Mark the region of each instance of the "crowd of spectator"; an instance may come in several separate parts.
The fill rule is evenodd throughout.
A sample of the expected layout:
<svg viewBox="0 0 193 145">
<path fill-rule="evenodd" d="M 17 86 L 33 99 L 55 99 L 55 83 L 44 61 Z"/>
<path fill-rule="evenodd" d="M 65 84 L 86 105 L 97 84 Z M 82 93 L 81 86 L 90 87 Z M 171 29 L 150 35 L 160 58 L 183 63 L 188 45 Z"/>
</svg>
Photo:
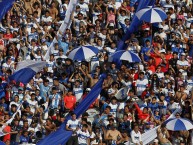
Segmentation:
<svg viewBox="0 0 193 145">
<path fill-rule="evenodd" d="M 69 6 L 69 0 L 15 0 L 11 10 L 8 11 L 0 23 L 0 66 L 1 70 L 0 87 L 0 115 L 1 133 L 5 134 L 1 136 L 1 140 L 8 145 L 28 144 L 29 143 L 35 144 L 41 140 L 52 132 L 57 130 L 64 121 L 67 114 L 71 113 L 71 119 L 67 121 L 65 129 L 74 132 L 66 145 L 122 145 L 129 141 L 134 145 L 141 145 L 143 144 L 141 135 L 159 125 L 157 132 L 158 137 L 151 142 L 152 145 L 191 145 L 191 131 L 181 131 L 173 132 L 167 130 L 164 121 L 177 109 L 182 110 L 174 114 L 176 118 L 182 117 L 192 120 L 193 76 L 193 64 L 192 60 L 193 54 L 193 13 L 192 0 L 155 0 L 154 6 L 162 8 L 166 13 L 168 18 L 162 22 L 157 24 L 151 24 L 143 22 L 138 31 L 132 34 L 130 39 L 123 42 L 128 45 L 126 49 L 137 54 L 141 59 L 141 63 L 131 63 L 124 61 L 120 64 L 109 61 L 110 55 L 114 53 L 118 46 L 118 42 L 122 39 L 130 25 L 139 3 L 139 0 L 79 0 L 71 17 L 72 23 L 70 27 L 66 29 L 65 33 L 58 31 L 65 18 L 65 14 Z M 8 80 L 9 76 L 14 73 L 18 62 L 25 60 L 46 61 L 47 65 L 42 71 L 37 73 L 34 77 L 28 84 Z M 90 114 L 89 110 L 78 119 L 73 112 L 74 109 L 87 95 L 100 78 L 101 73 L 106 73 L 107 77 L 104 81 L 101 93 L 89 108 L 95 111 L 96 115 Z M 68 54 L 76 47 L 89 44 L 97 48 L 101 51 L 97 56 L 88 61 L 76 62 L 68 58 Z M 125 98 L 120 100 L 116 95 L 120 89 L 125 87 L 129 89 Z M 49 59 L 45 60 L 45 55 L 55 37 L 58 42 L 53 45 Z M 13 117 L 12 122 L 6 122 Z M 19 107 L 19 112 L 15 114 Z"/>
</svg>

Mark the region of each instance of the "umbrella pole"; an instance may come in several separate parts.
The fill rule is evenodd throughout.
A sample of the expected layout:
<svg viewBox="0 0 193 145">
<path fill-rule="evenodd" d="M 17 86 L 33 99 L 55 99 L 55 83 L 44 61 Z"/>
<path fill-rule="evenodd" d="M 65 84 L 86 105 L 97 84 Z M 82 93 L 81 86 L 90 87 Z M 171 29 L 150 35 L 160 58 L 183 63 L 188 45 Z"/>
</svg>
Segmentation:
<svg viewBox="0 0 193 145">
<path fill-rule="evenodd" d="M 153 32 L 152 27 L 153 29 L 152 24 L 152 22 L 150 27 L 151 31 L 151 48 L 153 44 Z"/>
</svg>

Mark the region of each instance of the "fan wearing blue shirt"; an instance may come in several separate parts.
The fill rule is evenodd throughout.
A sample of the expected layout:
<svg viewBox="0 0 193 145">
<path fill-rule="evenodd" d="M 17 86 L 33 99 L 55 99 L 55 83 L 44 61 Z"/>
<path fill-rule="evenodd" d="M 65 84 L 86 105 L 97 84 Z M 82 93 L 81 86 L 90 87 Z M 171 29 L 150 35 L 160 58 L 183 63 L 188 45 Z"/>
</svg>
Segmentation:
<svg viewBox="0 0 193 145">
<path fill-rule="evenodd" d="M 148 104 L 148 108 L 150 108 L 153 113 L 157 108 L 158 110 L 159 105 L 156 101 L 156 97 L 153 97 L 152 100 L 152 102 Z"/>
<path fill-rule="evenodd" d="M 2 84 L 2 79 L 0 77 L 0 98 L 4 97 L 5 96 L 5 92 L 4 87 Z"/>
<path fill-rule="evenodd" d="M 141 55 L 142 61 L 146 61 L 145 62 L 149 61 L 149 56 L 145 54 L 150 50 L 150 41 L 148 38 L 145 42 L 145 48 L 144 46 L 141 50 Z"/>
<path fill-rule="evenodd" d="M 179 55 L 180 57 L 181 53 L 184 53 L 184 49 L 182 47 L 181 49 L 180 42 L 181 41 L 176 41 L 176 46 L 174 46 L 172 47 L 172 51 L 173 53 L 176 52 L 178 53 L 178 57 Z"/>
<path fill-rule="evenodd" d="M 40 87 L 40 95 L 44 100 L 45 102 L 48 95 L 48 92 L 50 88 L 49 85 L 49 80 L 46 79 L 42 82 L 44 83 L 41 83 L 39 87 Z"/>
<path fill-rule="evenodd" d="M 160 118 L 159 111 L 159 109 L 156 109 L 154 113 L 154 116 L 155 120 L 160 120 L 161 116 Z"/>
<path fill-rule="evenodd" d="M 23 131 L 22 135 L 20 137 L 20 144 L 24 144 L 27 143 L 25 144 L 29 143 L 30 137 L 29 139 L 28 132 L 29 131 Z"/>
</svg>

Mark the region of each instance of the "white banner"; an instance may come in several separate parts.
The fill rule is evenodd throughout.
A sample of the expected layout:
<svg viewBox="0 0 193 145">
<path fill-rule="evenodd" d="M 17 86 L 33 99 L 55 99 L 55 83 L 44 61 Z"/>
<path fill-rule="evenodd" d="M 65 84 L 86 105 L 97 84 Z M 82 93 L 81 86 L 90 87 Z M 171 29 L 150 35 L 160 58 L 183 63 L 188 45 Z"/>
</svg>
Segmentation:
<svg viewBox="0 0 193 145">
<path fill-rule="evenodd" d="M 72 22 L 71 18 L 71 14 L 72 14 L 74 10 L 76 5 L 78 4 L 78 0 L 70 0 L 70 2 L 67 9 L 64 21 L 63 22 L 59 29 L 58 33 L 57 31 L 57 36 L 61 35 L 59 33 L 59 31 L 63 34 L 67 28 L 69 28 Z M 54 49 L 54 43 L 58 43 L 57 42 L 56 38 L 54 38 L 53 42 L 52 42 L 47 51 L 44 57 L 45 60 L 49 60 L 49 59 L 52 49 Z"/>
</svg>

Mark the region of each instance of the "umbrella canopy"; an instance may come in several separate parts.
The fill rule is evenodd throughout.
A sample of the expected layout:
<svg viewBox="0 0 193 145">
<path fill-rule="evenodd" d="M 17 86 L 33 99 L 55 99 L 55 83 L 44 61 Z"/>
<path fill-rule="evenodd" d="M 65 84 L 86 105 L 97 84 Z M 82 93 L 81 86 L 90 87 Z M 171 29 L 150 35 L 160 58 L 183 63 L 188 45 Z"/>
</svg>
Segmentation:
<svg viewBox="0 0 193 145">
<path fill-rule="evenodd" d="M 141 62 L 141 60 L 138 55 L 130 51 L 129 51 L 122 50 L 118 51 L 114 53 L 111 55 L 111 59 L 122 60 L 128 61 L 131 62 Z"/>
<path fill-rule="evenodd" d="M 146 7 L 140 10 L 136 13 L 136 15 L 138 18 L 140 20 L 151 23 L 156 23 L 161 22 L 167 18 L 167 16 L 165 12 L 161 9 L 157 7 L 147 6 L 149 7 Z"/>
<path fill-rule="evenodd" d="M 169 120 L 165 121 L 166 127 L 168 130 L 177 131 L 184 130 L 188 130 L 193 129 L 193 124 L 190 120 L 183 118 L 170 118 L 172 119 L 167 119 Z"/>
<path fill-rule="evenodd" d="M 80 61 L 87 60 L 94 56 L 98 54 L 99 50 L 99 49 L 90 45 L 86 45 L 84 46 L 83 46 L 76 48 L 69 53 L 68 58 L 69 58 L 75 61 L 75 60 Z"/>
</svg>

